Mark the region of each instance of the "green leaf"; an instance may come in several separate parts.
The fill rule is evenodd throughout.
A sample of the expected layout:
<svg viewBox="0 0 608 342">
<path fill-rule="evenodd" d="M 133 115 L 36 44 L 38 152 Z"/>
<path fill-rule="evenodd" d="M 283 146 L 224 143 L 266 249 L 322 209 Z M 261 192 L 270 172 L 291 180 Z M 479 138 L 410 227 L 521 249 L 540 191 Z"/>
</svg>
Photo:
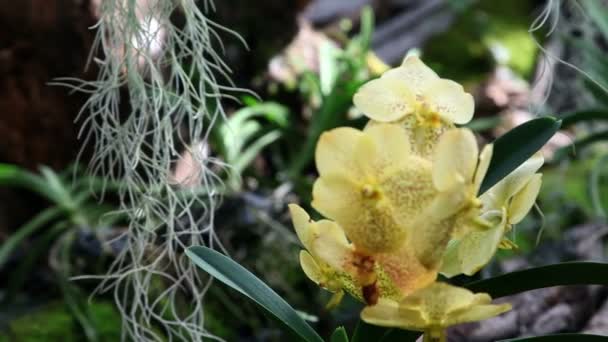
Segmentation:
<svg viewBox="0 0 608 342">
<path fill-rule="evenodd" d="M 359 320 L 356 327 L 352 337 L 352 342 L 380 341 L 382 338 L 390 329 L 366 323 L 365 321 Z"/>
<path fill-rule="evenodd" d="M 603 342 L 608 341 L 608 337 L 606 336 L 586 334 L 566 333 L 562 334 L 557 334 L 541 336 L 533 337 L 518 338 L 505 340 L 501 340 L 501 342 L 574 342 L 572 341 L 581 342 Z"/>
<path fill-rule="evenodd" d="M 9 236 L 0 246 L 0 267 L 2 267 L 16 248 L 26 239 L 48 223 L 60 216 L 64 211 L 58 207 L 51 207 L 42 211 L 24 225 L 16 230 L 17 231 Z"/>
<path fill-rule="evenodd" d="M 544 146 L 547 141 L 555 134 L 562 122 L 551 117 L 543 117 L 534 119 L 514 128 L 494 141 L 493 153 L 489 168 L 480 189 L 479 194 L 482 194 L 515 169 Z"/>
<path fill-rule="evenodd" d="M 603 36 L 606 37 L 608 36 L 608 10 L 601 2 L 597 1 L 582 1 L 581 3 L 587 14 L 597 26 L 600 30 Z"/>
<path fill-rule="evenodd" d="M 571 144 L 566 146 L 562 147 L 555 152 L 553 159 L 554 162 L 558 161 L 570 155 L 573 155 L 584 148 L 597 142 L 608 140 L 608 130 L 604 130 L 589 135 L 583 138 L 578 139 Z"/>
<path fill-rule="evenodd" d="M 254 275 L 234 261 L 220 253 L 206 247 L 200 246 L 195 246 L 187 249 L 186 253 L 195 264 L 207 272 L 216 279 L 229 286 L 254 301 L 273 315 L 305 341 L 312 341 L 319 342 L 323 341 L 319 335 L 304 321 L 292 307 L 269 287 Z"/>
<path fill-rule="evenodd" d="M 404 342 L 416 342 L 423 332 L 398 329 L 390 329 L 380 341 L 381 342 L 391 342 L 395 341 Z"/>
<path fill-rule="evenodd" d="M 360 319 L 352 336 L 352 342 L 365 342 L 369 341 L 388 342 L 396 341 L 405 342 L 415 342 L 423 333 L 418 331 L 413 331 L 395 328 L 388 328 L 369 324 Z"/>
<path fill-rule="evenodd" d="M 330 341 L 333 342 L 349 342 L 349 340 L 346 331 L 344 327 L 340 326 L 341 327 L 336 328 L 331 337 Z"/>
<path fill-rule="evenodd" d="M 598 108 L 596 109 L 589 109 L 580 111 L 570 112 L 564 114 L 560 116 L 562 121 L 562 128 L 566 128 L 571 126 L 577 123 L 585 121 L 600 120 L 608 120 L 608 108 Z"/>
<path fill-rule="evenodd" d="M 488 117 L 483 117 L 474 119 L 465 125 L 464 126 L 476 132 L 481 132 L 489 130 L 494 128 L 499 125 L 501 121 L 501 117 L 498 115 L 494 116 Z"/>
<path fill-rule="evenodd" d="M 595 262 L 565 262 L 518 271 L 466 284 L 465 287 L 475 292 L 485 292 L 494 298 L 502 297 L 515 294 L 526 291 L 554 286 L 575 285 L 608 285 L 608 264 Z"/>
</svg>

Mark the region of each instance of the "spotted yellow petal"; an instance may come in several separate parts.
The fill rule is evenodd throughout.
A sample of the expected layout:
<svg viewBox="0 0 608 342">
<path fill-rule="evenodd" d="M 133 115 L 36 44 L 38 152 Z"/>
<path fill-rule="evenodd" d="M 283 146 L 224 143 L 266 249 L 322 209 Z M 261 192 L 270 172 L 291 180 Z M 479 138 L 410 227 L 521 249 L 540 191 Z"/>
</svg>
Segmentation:
<svg viewBox="0 0 608 342">
<path fill-rule="evenodd" d="M 489 144 L 484 146 L 479 156 L 479 161 L 475 172 L 474 181 L 474 187 L 476 191 L 479 191 L 481 185 L 489 167 L 491 160 L 493 152 L 493 144 Z"/>
<path fill-rule="evenodd" d="M 438 194 L 430 205 L 426 209 L 412 224 L 412 231 L 408 237 L 408 243 L 414 251 L 422 264 L 430 268 L 434 268 L 438 267 L 445 252 L 445 250 L 452 236 L 455 225 L 456 216 L 454 214 L 462 207 L 465 198 L 464 185 L 461 184 L 447 191 Z"/>
<path fill-rule="evenodd" d="M 358 184 L 340 174 L 330 174 L 317 179 L 313 186 L 313 200 L 311 204 L 317 211 L 327 218 L 338 222 L 342 225 L 347 222 L 351 222 L 355 214 L 352 210 L 361 210 L 363 206 Z"/>
<path fill-rule="evenodd" d="M 427 322 L 422 315 L 420 311 L 405 308 L 401 308 L 398 302 L 391 300 L 381 298 L 376 305 L 366 307 L 361 314 L 361 318 L 366 322 L 375 325 L 389 327 L 397 327 L 410 330 L 424 330 L 427 326 Z"/>
<path fill-rule="evenodd" d="M 310 253 L 302 249 L 299 256 L 301 266 L 303 270 L 307 277 L 315 283 L 319 284 L 323 282 L 324 278 L 323 274 L 319 266 Z"/>
<path fill-rule="evenodd" d="M 312 206 L 322 214 L 335 221 L 344 228 L 347 237 L 361 250 L 369 253 L 386 252 L 394 250 L 400 246 L 406 235 L 406 227 L 399 223 L 389 199 L 383 197 L 381 190 L 377 189 L 373 186 L 368 187 L 359 185 L 339 175 L 333 174 L 317 179 L 313 187 L 313 199 Z"/>
<path fill-rule="evenodd" d="M 309 216 L 304 209 L 299 206 L 295 204 L 290 204 L 288 206 L 296 233 L 298 237 L 306 249 L 310 250 L 312 240 L 314 239 L 314 229 L 311 225 L 311 221 Z"/>
<path fill-rule="evenodd" d="M 427 85 L 423 92 L 423 98 L 430 104 L 431 108 L 447 121 L 456 124 L 466 124 L 472 119 L 474 112 L 474 100 L 472 96 L 464 91 L 461 85 L 453 81 L 444 79 L 439 79 Z"/>
<path fill-rule="evenodd" d="M 431 69 L 427 66 L 416 56 L 407 56 L 404 60 L 401 66 L 388 71 L 381 77 L 394 79 L 402 82 L 407 85 L 407 86 L 413 94 L 418 96 L 422 95 L 423 90 L 427 88 L 428 85 L 434 81 L 439 79 L 439 76 Z"/>
<path fill-rule="evenodd" d="M 419 309 L 430 324 L 442 325 L 441 324 L 450 312 L 469 307 L 474 300 L 475 296 L 472 292 L 464 288 L 459 287 L 440 282 L 435 282 L 429 286 L 420 290 L 405 298 L 400 303 L 401 308 Z"/>
<path fill-rule="evenodd" d="M 495 304 L 482 304 L 474 305 L 469 308 L 461 310 L 454 312 L 450 315 L 446 321 L 446 325 L 450 326 L 452 325 L 471 322 L 479 321 L 494 317 L 511 310 L 511 305 L 507 303 L 494 305 Z M 491 298 L 486 295 L 489 300 Z"/>
<path fill-rule="evenodd" d="M 407 162 L 411 153 L 408 133 L 399 125 L 393 124 L 378 124 L 376 125 L 371 125 L 365 128 L 364 132 L 374 143 L 373 155 L 364 155 L 362 160 L 369 160 L 374 165 L 375 171 L 382 171 L 383 168 L 400 166 Z"/>
<path fill-rule="evenodd" d="M 436 147 L 434 158 L 433 173 L 433 181 L 437 189 L 441 191 L 449 189 L 459 183 L 464 183 L 472 181 L 477 164 L 478 154 L 478 149 L 475 137 L 471 131 L 467 129 L 462 128 L 446 131 L 440 139 Z"/>
<path fill-rule="evenodd" d="M 357 166 L 352 158 L 355 154 L 354 150 L 363 134 L 361 131 L 348 127 L 341 127 L 323 133 L 320 137 L 315 152 L 315 161 L 318 172 L 322 175 L 330 173 L 338 173 L 349 174 L 357 171 Z"/>
<path fill-rule="evenodd" d="M 535 174 L 523 188 L 513 196 L 508 210 L 509 220 L 509 224 L 517 224 L 526 216 L 534 204 L 539 193 L 542 181 L 542 174 Z"/>
<path fill-rule="evenodd" d="M 460 240 L 452 240 L 449 242 L 443 257 L 441 266 L 440 273 L 446 277 L 450 278 L 460 274 L 462 274 L 461 264 L 460 259 L 458 253 L 460 246 Z"/>
<path fill-rule="evenodd" d="M 316 222 L 318 234 L 321 238 L 322 237 L 329 239 L 333 241 L 337 244 L 344 246 L 349 246 L 349 242 L 342 227 L 336 223 L 329 220 L 321 220 Z"/>
<path fill-rule="evenodd" d="M 432 283 L 437 278 L 437 269 L 427 267 L 420 262 L 412 250 L 409 245 L 404 245 L 399 251 L 392 253 L 381 254 L 376 257 L 379 265 L 390 280 L 393 285 L 399 289 L 401 296 L 407 296 L 415 291 L 425 287 Z"/>
<path fill-rule="evenodd" d="M 355 106 L 368 117 L 374 120 L 382 122 L 388 122 L 395 121 L 411 113 L 415 110 L 415 96 L 404 82 L 391 78 L 386 78 L 382 77 L 368 82 L 359 88 L 353 99 Z"/>
<path fill-rule="evenodd" d="M 351 245 L 341 240 L 336 240 L 333 234 L 325 232 L 324 228 L 320 226 L 319 234 L 312 244 L 312 253 L 325 263 L 335 270 L 341 272 L 347 270 L 354 259 L 353 249 Z M 326 225 L 336 224 L 330 221 L 327 221 Z"/>
<path fill-rule="evenodd" d="M 503 214 L 503 220 L 495 226 L 482 231 L 474 230 L 468 234 L 460 241 L 458 251 L 458 258 L 461 263 L 461 272 L 467 275 L 472 275 L 476 273 L 491 260 L 496 252 L 505 232 L 506 218 Z"/>
<path fill-rule="evenodd" d="M 537 153 L 496 184 L 480 197 L 484 205 L 485 210 L 499 209 L 508 205 L 509 199 L 522 189 L 529 181 L 535 173 L 539 170 L 543 163 L 544 159 L 541 153 Z"/>
</svg>

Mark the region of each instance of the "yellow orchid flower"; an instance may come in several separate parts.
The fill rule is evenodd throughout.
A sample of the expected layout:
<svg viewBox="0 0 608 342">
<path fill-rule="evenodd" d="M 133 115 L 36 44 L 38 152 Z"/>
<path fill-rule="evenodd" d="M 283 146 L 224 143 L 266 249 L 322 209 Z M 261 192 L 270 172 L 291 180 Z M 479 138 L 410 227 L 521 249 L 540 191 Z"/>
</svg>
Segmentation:
<svg viewBox="0 0 608 342">
<path fill-rule="evenodd" d="M 482 207 L 479 219 L 482 223 L 456 239 L 450 243 L 445 255 L 441 273 L 449 277 L 462 273 L 471 275 L 475 273 L 490 261 L 498 248 L 510 249 L 515 245 L 503 236 L 525 217 L 532 207 L 540 190 L 542 175 L 537 172 L 544 162 L 542 155 L 538 153 L 525 162 L 480 197 Z"/>
<path fill-rule="evenodd" d="M 452 128 L 454 124 L 464 124 L 471 120 L 474 110 L 474 101 L 472 96 L 464 91 L 460 85 L 450 80 L 440 78 L 437 74 L 424 64 L 418 57 L 411 56 L 406 58 L 401 66 L 387 71 L 382 76 L 363 85 L 354 96 L 353 101 L 356 107 L 372 120 L 370 126 L 377 122 L 399 122 L 409 133 L 412 151 L 417 154 L 427 156 L 432 153 L 433 147 L 443 132 L 447 129 Z"/>
<path fill-rule="evenodd" d="M 353 99 L 355 106 L 367 116 L 373 120 L 383 122 L 392 122 L 400 119 L 407 115 L 415 114 L 425 121 L 445 121 L 449 123 L 464 124 L 472 119 L 474 108 L 474 101 L 471 95 L 465 92 L 462 86 L 453 81 L 441 78 L 417 57 L 409 56 L 403 62 L 401 66 L 387 71 L 382 76 L 363 85 L 355 95 Z"/>
<path fill-rule="evenodd" d="M 433 178 L 434 186 L 440 193 L 461 196 L 456 200 L 460 205 L 449 223 L 449 234 L 435 231 L 427 227 L 433 227 L 424 223 L 440 220 L 445 223 L 442 219 L 443 205 L 438 202 L 439 208 L 430 207 L 427 211 L 427 215 L 421 217 L 419 225 L 427 228 L 416 230 L 415 241 L 411 245 L 418 246 L 423 245 L 422 238 L 428 245 L 425 250 L 433 252 L 433 260 L 442 259 L 445 248 L 452 237 L 461 234 L 466 228 L 478 215 L 482 205 L 477 196 L 482 181 L 488 169 L 492 154 L 492 145 L 486 145 L 479 154 L 475 137 L 469 129 L 460 128 L 447 130 L 439 139 L 434 153 Z M 429 245 L 435 245 L 434 249 Z"/>
<path fill-rule="evenodd" d="M 403 329 L 424 331 L 424 342 L 446 342 L 446 328 L 453 325 L 482 320 L 496 316 L 511 309 L 511 304 L 491 304 L 491 297 L 485 293 L 475 294 L 464 288 L 453 286 L 444 283 L 436 282 L 431 285 L 414 293 L 400 301 L 396 301 L 388 299 L 380 299 L 376 305 L 366 307 L 361 314 L 361 318 L 368 323 L 381 326 L 403 328 Z"/>
<path fill-rule="evenodd" d="M 326 307 L 331 308 L 340 303 L 345 291 L 361 301 L 374 302 L 376 298 L 365 298 L 371 296 L 376 296 L 381 293 L 384 298 L 401 298 L 401 291 L 392 279 L 399 278 L 392 274 L 399 271 L 403 273 L 400 277 L 410 280 L 422 273 L 412 268 L 412 263 L 406 259 L 394 260 L 387 256 L 380 258 L 380 262 L 372 263 L 364 256 L 355 252 L 353 246 L 347 240 L 341 227 L 332 221 L 324 220 L 314 222 L 302 208 L 294 204 L 290 204 L 289 208 L 297 235 L 306 249 L 300 252 L 300 264 L 305 273 L 313 282 L 335 294 Z M 373 274 L 374 280 L 374 287 L 378 289 L 377 293 L 365 293 L 367 282 L 359 280 Z M 394 271 L 394 266 L 399 262 L 405 262 L 406 266 Z M 434 274 L 424 284 L 431 283 L 435 278 Z M 364 265 L 367 261 L 368 265 Z"/>
<path fill-rule="evenodd" d="M 379 278 L 385 276 L 404 296 L 431 283 L 435 279 L 446 247 L 462 216 L 468 217 L 471 210 L 481 206 L 475 195 L 487 166 L 484 157 L 478 163 L 478 150 L 473 134 L 467 129 L 454 129 L 447 131 L 438 143 L 436 155 L 432 158 L 425 158 L 410 152 L 406 130 L 396 124 L 376 124 L 361 131 L 351 128 L 338 128 L 325 133 L 321 137 L 316 150 L 316 162 L 320 177 L 314 184 L 312 207 L 342 228 L 346 237 L 352 244 L 348 248 L 332 239 L 316 239 L 310 248 L 327 263 L 338 269 L 347 269 L 362 287 L 362 291 L 370 290 L 366 300 L 375 296 L 384 297 L 381 286 L 376 285 Z M 490 156 L 486 149 L 482 156 Z"/>
</svg>

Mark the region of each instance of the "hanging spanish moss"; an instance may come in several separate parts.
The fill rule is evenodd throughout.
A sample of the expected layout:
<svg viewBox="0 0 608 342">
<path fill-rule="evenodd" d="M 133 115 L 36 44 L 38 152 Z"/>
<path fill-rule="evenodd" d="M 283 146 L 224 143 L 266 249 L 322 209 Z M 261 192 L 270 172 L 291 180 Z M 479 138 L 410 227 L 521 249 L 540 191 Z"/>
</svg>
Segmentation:
<svg viewBox="0 0 608 342">
<path fill-rule="evenodd" d="M 207 139 L 215 122 L 226 118 L 221 102 L 239 92 L 230 81 L 230 69 L 222 60 L 222 38 L 227 34 L 240 39 L 237 34 L 210 20 L 207 16 L 215 10 L 212 0 L 105 0 L 100 3 L 96 42 L 90 59 L 100 69 L 97 80 L 90 82 L 61 79 L 57 82 L 91 94 L 78 119 L 82 126 L 80 134 L 84 146 L 94 144 L 94 151 L 90 171 L 118 187 L 122 214 L 128 219 L 128 229 L 115 241 L 124 246 L 97 290 L 101 292 L 112 291 L 123 321 L 123 340 L 147 341 L 219 339 L 206 330 L 203 301 L 210 279 L 201 275 L 183 254 L 183 249 L 194 244 L 221 248 L 214 234 L 213 215 L 223 185 L 215 173 L 225 167 L 208 154 Z M 187 173 L 176 176 L 173 170 L 177 160 L 185 156 L 191 160 Z"/>
</svg>

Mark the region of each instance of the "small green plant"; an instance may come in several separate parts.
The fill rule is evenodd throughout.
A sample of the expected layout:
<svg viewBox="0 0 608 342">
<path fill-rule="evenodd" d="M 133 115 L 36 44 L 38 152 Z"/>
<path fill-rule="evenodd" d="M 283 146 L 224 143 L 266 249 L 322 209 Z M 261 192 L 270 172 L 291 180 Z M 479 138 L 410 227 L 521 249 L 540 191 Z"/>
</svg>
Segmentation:
<svg viewBox="0 0 608 342">
<path fill-rule="evenodd" d="M 84 293 L 70 281 L 71 277 L 80 275 L 72 270 L 72 249 L 79 234 L 91 234 L 95 236 L 100 233 L 98 229 L 110 226 L 124 217 L 113 212 L 117 208 L 100 202 L 94 195 L 102 186 L 109 190 L 116 188 L 116 184 L 108 184 L 102 180 L 93 177 L 81 176 L 72 178 L 73 172 L 68 170 L 63 174 L 58 174 L 46 167 L 41 167 L 39 175 L 9 164 L 0 164 L 0 184 L 26 189 L 39 195 L 49 202 L 50 206 L 42 211 L 18 229 L 0 245 L 0 267 L 4 266 L 18 248 L 22 248 L 27 240 L 33 241 L 12 274 L 4 301 L 8 302 L 18 293 L 41 258 L 48 256 L 49 264 L 54 272 L 55 280 L 60 289 L 67 307 L 89 341 L 99 341 L 99 335 Z M 102 240 L 100 235 L 97 240 Z"/>
</svg>

